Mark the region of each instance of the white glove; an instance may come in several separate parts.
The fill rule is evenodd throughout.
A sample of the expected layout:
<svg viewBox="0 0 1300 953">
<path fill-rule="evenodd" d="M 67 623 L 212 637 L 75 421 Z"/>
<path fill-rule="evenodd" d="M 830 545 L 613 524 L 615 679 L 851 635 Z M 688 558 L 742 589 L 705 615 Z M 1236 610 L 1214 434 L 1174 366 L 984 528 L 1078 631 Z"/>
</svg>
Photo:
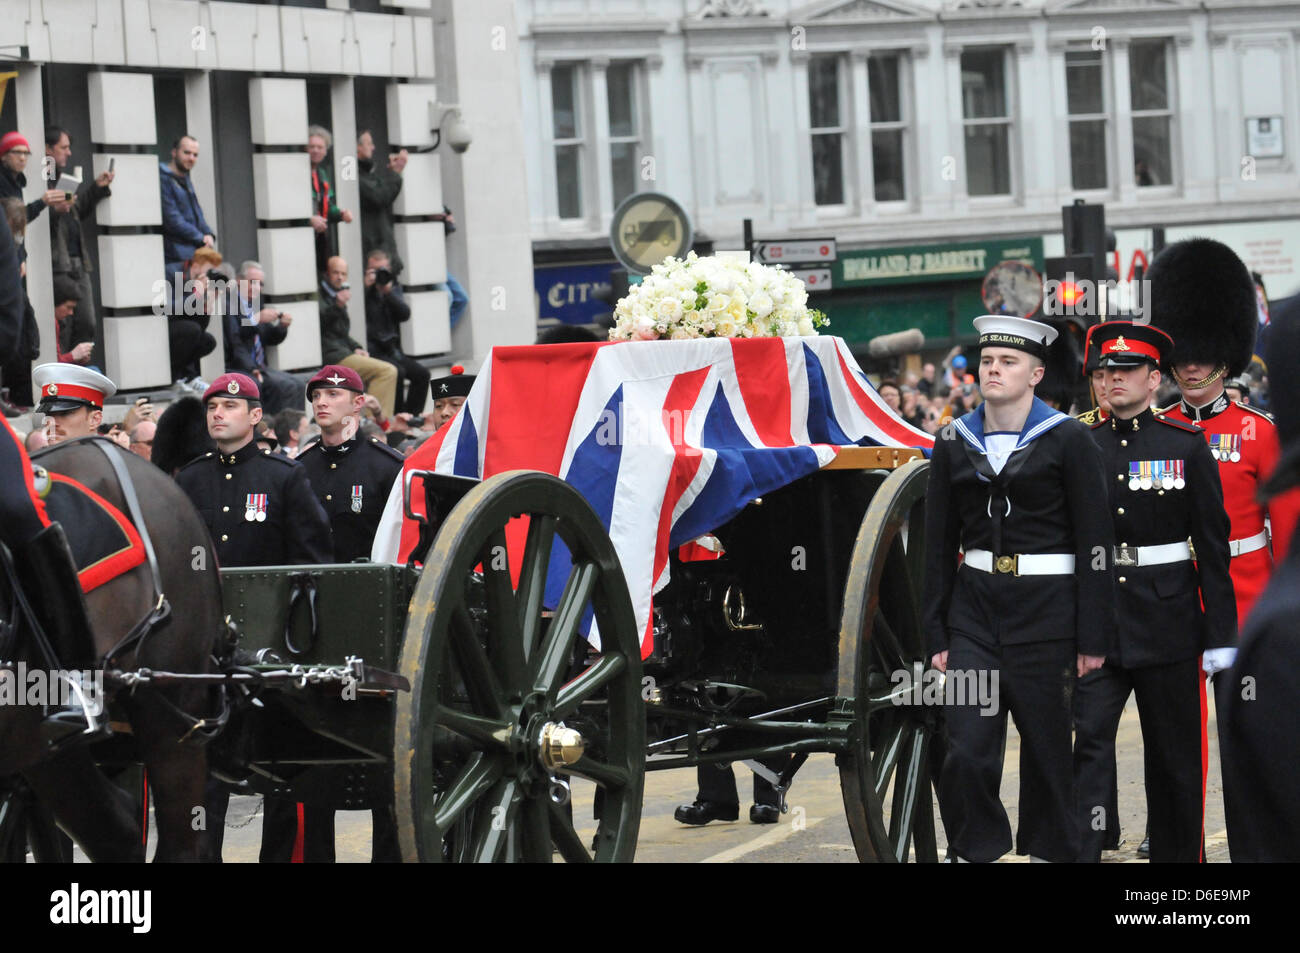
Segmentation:
<svg viewBox="0 0 1300 953">
<path fill-rule="evenodd" d="M 1237 651 L 1236 647 L 1231 646 L 1206 650 L 1203 654 L 1202 665 L 1204 671 L 1209 675 L 1228 669 L 1234 664 Z"/>
</svg>

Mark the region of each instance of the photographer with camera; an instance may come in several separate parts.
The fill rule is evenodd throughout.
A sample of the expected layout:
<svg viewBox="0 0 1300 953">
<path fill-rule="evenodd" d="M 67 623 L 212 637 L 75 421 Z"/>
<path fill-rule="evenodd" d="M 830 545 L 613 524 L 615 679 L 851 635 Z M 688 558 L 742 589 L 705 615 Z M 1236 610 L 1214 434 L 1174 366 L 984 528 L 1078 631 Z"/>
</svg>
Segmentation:
<svg viewBox="0 0 1300 953">
<path fill-rule="evenodd" d="M 224 319 L 224 343 L 226 370 L 243 373 L 257 381 L 266 414 L 273 415 L 287 407 L 301 408 L 304 402 L 304 386 L 290 374 L 269 368 L 266 358 L 266 348 L 284 342 L 293 319 L 291 315 L 272 306 L 263 306 L 262 297 L 263 269 L 259 262 L 250 259 L 240 265 L 237 282 L 228 289 L 229 298 Z"/>
<path fill-rule="evenodd" d="M 391 267 L 389 254 L 384 249 L 376 249 L 367 254 L 365 278 L 365 305 L 367 346 L 371 356 L 392 364 L 398 371 L 395 402 L 398 411 L 418 415 L 424 408 L 430 375 L 417 359 L 404 355 L 401 349 L 399 324 L 408 321 L 411 313 Z"/>
</svg>

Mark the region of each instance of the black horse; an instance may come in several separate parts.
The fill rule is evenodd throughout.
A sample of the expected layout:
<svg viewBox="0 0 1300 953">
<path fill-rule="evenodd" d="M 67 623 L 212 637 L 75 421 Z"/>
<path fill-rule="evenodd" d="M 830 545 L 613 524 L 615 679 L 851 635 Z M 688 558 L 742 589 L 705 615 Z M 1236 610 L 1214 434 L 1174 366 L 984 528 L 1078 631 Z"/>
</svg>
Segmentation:
<svg viewBox="0 0 1300 953">
<path fill-rule="evenodd" d="M 34 463 L 76 480 L 127 514 L 131 513 L 115 469 L 105 451 L 120 459 L 133 485 L 145 526 L 157 556 L 160 588 L 171 610 L 165 621 L 115 659 L 110 667 L 125 670 L 147 669 L 184 673 L 207 673 L 214 669 L 214 654 L 223 630 L 220 583 L 210 536 L 185 494 L 158 468 L 100 437 L 64 442 L 35 455 Z M 95 761 L 113 741 L 49 753 L 41 739 L 39 706 L 0 706 L 0 775 L 20 774 L 43 812 L 51 814 L 94 862 L 144 860 L 143 822 L 131 797 L 108 778 Z M 158 836 L 155 860 L 184 861 L 201 859 L 202 824 L 194 823 L 204 799 L 207 762 L 204 747 L 184 738 L 196 719 L 214 714 L 216 691 L 200 684 L 163 687 L 141 686 L 132 691 L 109 692 L 109 709 L 115 733 L 130 732 L 135 757 L 145 765 L 154 799 Z M 59 661 L 66 668 L 86 668 L 86 660 L 102 660 L 158 603 L 149 560 L 93 590 L 85 598 L 94 633 L 84 646 L 84 659 Z M 18 659 L 43 667 L 29 640 L 20 633 Z M 21 807 L 20 794 L 13 794 L 10 813 Z M 6 592 L 0 612 L 14 604 Z M 0 578 L 0 586 L 16 586 L 16 580 Z M 129 728 L 117 723 L 123 715 Z"/>
</svg>

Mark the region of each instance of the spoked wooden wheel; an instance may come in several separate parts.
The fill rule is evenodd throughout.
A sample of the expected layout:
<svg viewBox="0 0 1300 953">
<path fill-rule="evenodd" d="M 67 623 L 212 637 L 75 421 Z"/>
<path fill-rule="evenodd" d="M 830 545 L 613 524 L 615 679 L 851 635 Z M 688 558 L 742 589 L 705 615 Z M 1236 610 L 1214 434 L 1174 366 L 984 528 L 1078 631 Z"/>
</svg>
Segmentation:
<svg viewBox="0 0 1300 953">
<path fill-rule="evenodd" d="M 918 459 L 895 471 L 876 489 L 860 527 L 847 577 L 840 635 L 837 697 L 851 702 L 851 711 L 841 711 L 852 719 L 852 747 L 839 757 L 842 795 L 855 848 L 861 861 L 906 862 L 913 847 L 917 862 L 937 861 L 931 792 L 933 762 L 937 761 L 939 711 L 935 706 L 914 705 L 910 684 L 895 673 L 904 673 L 914 681 L 925 665 L 920 602 L 924 556 L 924 506 L 929 462 Z"/>
<path fill-rule="evenodd" d="M 635 850 L 643 791 L 645 727 L 638 635 L 624 577 L 608 535 L 583 498 L 563 481 L 542 473 L 515 471 L 495 476 L 471 490 L 449 514 L 431 548 L 411 604 L 399 669 L 413 689 L 398 696 L 394 756 L 399 839 L 405 861 L 550 861 L 554 850 L 566 861 L 631 861 Z M 570 775 L 593 781 L 599 818 L 594 853 L 576 831 L 568 797 Z M 567 581 L 557 605 L 545 606 L 546 578 L 557 536 L 568 549 Z M 580 630 L 591 609 L 602 641 L 599 654 L 590 649 Z M 527 516 L 526 542 L 507 532 L 507 523 Z M 516 564 L 518 584 L 512 582 L 511 562 Z"/>
</svg>

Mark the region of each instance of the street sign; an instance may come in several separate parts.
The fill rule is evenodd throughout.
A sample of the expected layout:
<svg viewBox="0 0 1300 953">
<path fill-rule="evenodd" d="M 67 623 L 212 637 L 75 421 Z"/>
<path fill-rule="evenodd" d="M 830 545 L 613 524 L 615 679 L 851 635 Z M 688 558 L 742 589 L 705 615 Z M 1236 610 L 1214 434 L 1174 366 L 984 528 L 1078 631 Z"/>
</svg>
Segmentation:
<svg viewBox="0 0 1300 953">
<path fill-rule="evenodd" d="M 666 195 L 650 192 L 633 193 L 619 205 L 613 216 L 610 232 L 611 246 L 616 257 L 629 271 L 639 275 L 648 275 L 654 265 L 669 257 L 684 257 L 694 241 L 690 219 L 680 205 Z"/>
<path fill-rule="evenodd" d="M 808 292 L 830 291 L 832 286 L 831 268 L 788 268 L 790 273 L 804 282 Z"/>
<path fill-rule="evenodd" d="M 766 264 L 826 262 L 833 262 L 837 259 L 836 241 L 833 237 L 822 239 L 787 239 L 755 241 L 753 245 L 753 256 L 755 261 Z"/>
</svg>

